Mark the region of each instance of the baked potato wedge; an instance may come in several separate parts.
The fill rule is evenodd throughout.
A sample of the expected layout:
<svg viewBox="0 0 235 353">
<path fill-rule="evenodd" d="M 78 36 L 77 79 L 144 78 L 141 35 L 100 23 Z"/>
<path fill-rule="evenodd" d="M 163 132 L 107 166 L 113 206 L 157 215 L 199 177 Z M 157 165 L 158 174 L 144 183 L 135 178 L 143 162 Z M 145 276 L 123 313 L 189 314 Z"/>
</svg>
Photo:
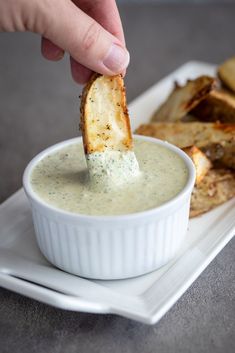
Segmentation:
<svg viewBox="0 0 235 353">
<path fill-rule="evenodd" d="M 191 158 L 195 166 L 196 172 L 196 180 L 195 184 L 198 185 L 203 179 L 207 173 L 210 169 L 212 165 L 210 161 L 204 153 L 199 149 L 195 146 L 189 146 L 191 147 L 187 147 L 183 148 L 184 152 Z"/>
<path fill-rule="evenodd" d="M 199 103 L 190 113 L 195 116 L 198 120 L 208 122 L 214 122 L 218 121 L 222 123 L 235 123 L 235 96 L 223 90 L 218 91 L 214 90 L 209 93 L 206 98 Z"/>
<path fill-rule="evenodd" d="M 234 92 L 235 92 L 235 57 L 231 57 L 218 67 L 218 75 L 224 85 Z"/>
<path fill-rule="evenodd" d="M 224 203 L 230 199 L 235 196 L 235 173 L 227 169 L 211 169 L 203 179 L 201 183 L 194 188 L 191 198 L 190 211 L 190 218 L 195 217 L 208 211 Z"/>
<path fill-rule="evenodd" d="M 194 145 L 201 149 L 212 162 L 221 167 L 222 166 L 235 169 L 235 124 L 205 123 L 200 122 L 180 123 L 182 122 L 174 123 L 168 123 L 157 122 L 141 125 L 136 131 L 137 134 L 149 136 L 165 140 L 181 148 L 183 148 Z"/>
<path fill-rule="evenodd" d="M 184 86 L 181 86 L 176 83 L 173 90 L 167 99 L 153 115 L 151 120 L 154 121 L 174 122 L 179 121 L 189 112 L 205 98 L 216 86 L 216 79 L 208 76 L 202 76 L 194 80 L 188 80 Z"/>
<path fill-rule="evenodd" d="M 90 186 L 94 191 L 115 189 L 121 187 L 140 174 L 139 165 L 134 152 L 129 116 L 127 111 L 125 89 L 123 79 L 121 75 L 110 77 L 97 74 L 94 74 L 86 86 L 83 91 L 81 103 L 81 115 L 80 124 L 82 132 L 84 149 L 88 171 L 88 175 Z"/>
<path fill-rule="evenodd" d="M 84 148 L 86 154 L 90 154 L 96 152 L 101 152 L 115 150 L 122 152 L 123 151 L 131 150 L 133 145 L 128 112 L 126 104 L 126 98 L 124 82 L 121 75 L 110 77 L 97 74 L 94 74 L 83 90 L 80 110 L 81 114 L 80 119 L 80 124 L 82 132 Z"/>
</svg>

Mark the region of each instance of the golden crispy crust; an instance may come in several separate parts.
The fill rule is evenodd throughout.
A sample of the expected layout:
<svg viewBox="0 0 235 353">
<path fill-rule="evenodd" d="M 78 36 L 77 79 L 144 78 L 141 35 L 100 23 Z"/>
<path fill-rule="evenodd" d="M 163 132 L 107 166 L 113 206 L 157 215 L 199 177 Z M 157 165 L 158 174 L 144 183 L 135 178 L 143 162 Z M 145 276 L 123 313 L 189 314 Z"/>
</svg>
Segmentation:
<svg viewBox="0 0 235 353">
<path fill-rule="evenodd" d="M 234 92 L 235 92 L 235 57 L 232 57 L 227 60 L 222 64 L 219 66 L 218 71 L 218 75 L 224 85 L 226 86 Z"/>
<path fill-rule="evenodd" d="M 210 92 L 208 96 L 193 109 L 190 113 L 196 117 L 199 120 L 207 122 L 214 122 L 218 121 L 224 123 L 235 123 L 235 96 L 223 90 L 218 91 L 214 91 Z"/>
<path fill-rule="evenodd" d="M 153 115 L 152 121 L 168 121 L 170 122 L 179 121 L 189 112 L 201 101 L 215 88 L 216 84 L 216 79 L 208 76 L 202 76 L 194 80 L 188 80 L 186 84 L 183 86 L 176 84 L 172 92 L 167 99 Z"/>
<path fill-rule="evenodd" d="M 201 149 L 212 162 L 220 166 L 224 166 L 235 169 L 235 124 L 205 123 L 200 122 L 180 123 L 153 123 L 141 125 L 136 131 L 137 134 L 155 137 L 169 142 L 181 148 L 182 148 L 194 145 Z"/>
<path fill-rule="evenodd" d="M 191 198 L 190 213 L 190 217 L 195 217 L 208 211 L 224 203 L 230 199 L 235 196 L 235 173 L 227 169 L 211 169 L 207 174 L 199 185 L 194 188 Z"/>
<path fill-rule="evenodd" d="M 128 112 L 126 104 L 126 96 L 124 83 L 121 75 L 110 77 L 97 74 L 94 74 L 83 90 L 80 110 L 81 114 L 80 120 L 85 153 L 102 152 L 106 150 L 115 150 L 124 151 L 132 149 L 132 137 Z"/>
<path fill-rule="evenodd" d="M 187 147 L 183 148 L 184 152 L 191 158 L 195 166 L 196 170 L 196 183 L 194 184 L 198 185 L 204 178 L 207 173 L 210 169 L 212 165 L 210 161 L 202 151 L 195 146 L 189 146 L 191 147 Z"/>
</svg>

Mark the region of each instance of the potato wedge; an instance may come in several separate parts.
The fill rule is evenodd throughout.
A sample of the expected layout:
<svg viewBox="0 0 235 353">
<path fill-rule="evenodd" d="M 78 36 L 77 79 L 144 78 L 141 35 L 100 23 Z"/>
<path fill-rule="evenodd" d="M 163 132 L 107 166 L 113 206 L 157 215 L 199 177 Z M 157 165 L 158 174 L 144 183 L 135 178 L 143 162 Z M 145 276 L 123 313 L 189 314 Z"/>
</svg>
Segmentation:
<svg viewBox="0 0 235 353">
<path fill-rule="evenodd" d="M 157 122 L 153 123 L 142 125 L 136 130 L 137 134 L 155 137 L 169 142 L 181 148 L 182 148 L 194 145 L 201 149 L 212 162 L 217 164 L 217 166 L 224 166 L 235 169 L 235 125 L 214 123 L 191 122 L 189 123 L 166 123 Z"/>
<path fill-rule="evenodd" d="M 121 75 L 110 77 L 97 74 L 94 74 L 86 86 L 83 91 L 81 103 L 81 127 L 85 152 L 87 155 L 96 152 L 103 152 L 107 150 L 127 151 L 132 149 L 132 137 L 128 112 L 126 104 L 126 97 L 123 79 Z"/>
<path fill-rule="evenodd" d="M 235 57 L 231 57 L 218 67 L 218 75 L 224 85 L 226 86 L 234 92 L 235 92 Z"/>
<path fill-rule="evenodd" d="M 218 91 L 214 91 L 210 92 L 208 96 L 195 107 L 190 113 L 196 117 L 199 120 L 207 122 L 214 122 L 218 121 L 222 123 L 235 123 L 235 96 L 227 92 L 222 90 Z"/>
<path fill-rule="evenodd" d="M 153 115 L 152 121 L 168 121 L 170 122 L 179 121 L 189 112 L 215 88 L 216 84 L 216 79 L 208 76 L 202 76 L 194 80 L 188 80 L 186 84 L 183 86 L 176 84 L 172 92 L 167 99 Z"/>
<path fill-rule="evenodd" d="M 202 151 L 195 146 L 189 146 L 191 147 L 187 147 L 183 148 L 184 152 L 191 158 L 195 166 L 196 170 L 196 183 L 194 184 L 198 185 L 203 179 L 207 173 L 210 169 L 212 165 L 210 161 Z"/>
<path fill-rule="evenodd" d="M 235 173 L 227 169 L 211 169 L 204 178 L 201 183 L 194 188 L 191 198 L 190 213 L 190 218 L 195 217 L 208 211 L 224 203 L 230 199 L 235 196 Z"/>
</svg>

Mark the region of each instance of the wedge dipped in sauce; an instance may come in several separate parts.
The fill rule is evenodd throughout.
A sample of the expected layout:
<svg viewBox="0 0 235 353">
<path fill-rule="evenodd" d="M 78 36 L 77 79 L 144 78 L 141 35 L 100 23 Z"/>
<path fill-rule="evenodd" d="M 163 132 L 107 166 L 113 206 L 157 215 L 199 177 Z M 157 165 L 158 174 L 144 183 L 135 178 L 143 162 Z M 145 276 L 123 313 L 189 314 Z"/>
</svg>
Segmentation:
<svg viewBox="0 0 235 353">
<path fill-rule="evenodd" d="M 90 182 L 96 187 L 114 188 L 126 184 L 130 179 L 139 175 L 139 166 L 133 150 L 133 143 L 128 112 L 126 104 L 126 97 L 124 84 L 122 76 L 118 75 L 110 77 L 94 74 L 90 81 L 83 90 L 81 105 L 81 126 L 84 148 L 89 172 Z"/>
<path fill-rule="evenodd" d="M 100 216 L 126 215 L 154 208 L 161 205 L 176 196 L 184 187 L 188 179 L 188 169 L 183 159 L 175 152 L 169 148 L 167 143 L 160 144 L 156 141 L 136 137 L 133 142 L 130 127 L 129 117 L 127 111 L 124 84 L 121 76 L 109 77 L 95 75 L 84 89 L 81 105 L 81 125 L 83 137 L 83 141 L 70 141 L 61 143 L 61 147 L 49 153 L 40 160 L 32 171 L 31 182 L 34 191 L 47 203 L 63 210 L 80 214 Z"/>
<path fill-rule="evenodd" d="M 73 141 L 45 157 L 35 166 L 31 176 L 31 181 L 34 191 L 47 203 L 58 208 L 75 213 L 90 215 L 108 216 L 129 214 L 147 210 L 161 205 L 176 196 L 184 187 L 188 179 L 188 171 L 184 162 L 181 157 L 167 147 L 167 143 L 161 146 L 153 142 L 135 138 L 134 141 L 134 150 L 140 167 L 141 173 L 139 177 L 131 179 L 121 187 L 115 188 L 98 187 L 94 190 L 93 182 L 87 181 L 87 169 L 86 160 L 84 156 L 82 143 Z"/>
</svg>

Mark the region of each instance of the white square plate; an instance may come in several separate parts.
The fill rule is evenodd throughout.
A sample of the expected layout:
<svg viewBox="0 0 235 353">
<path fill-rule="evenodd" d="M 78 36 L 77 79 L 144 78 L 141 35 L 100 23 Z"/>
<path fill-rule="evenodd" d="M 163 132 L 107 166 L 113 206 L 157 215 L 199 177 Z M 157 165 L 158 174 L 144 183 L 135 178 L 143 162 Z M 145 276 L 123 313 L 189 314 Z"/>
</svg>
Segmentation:
<svg viewBox="0 0 235 353">
<path fill-rule="evenodd" d="M 120 315 L 149 324 L 155 324 L 172 306 L 235 234 L 235 199 L 230 201 L 206 214 L 190 221 L 187 240 L 177 257 L 170 263 L 159 270 L 137 278 L 124 280 L 110 281 L 95 281 L 83 279 L 66 273 L 54 267 L 48 263 L 38 249 L 35 239 L 31 215 L 28 203 L 23 191 L 20 190 L 0 206 L 0 286 L 54 306 L 69 310 L 97 313 L 111 313 Z M 132 125 L 133 131 L 142 123 L 147 122 L 155 109 L 166 97 L 169 93 L 175 80 L 182 83 L 189 78 L 194 78 L 203 74 L 215 75 L 215 66 L 198 62 L 189 62 L 155 85 L 130 104 L 129 108 L 132 119 Z"/>
</svg>

